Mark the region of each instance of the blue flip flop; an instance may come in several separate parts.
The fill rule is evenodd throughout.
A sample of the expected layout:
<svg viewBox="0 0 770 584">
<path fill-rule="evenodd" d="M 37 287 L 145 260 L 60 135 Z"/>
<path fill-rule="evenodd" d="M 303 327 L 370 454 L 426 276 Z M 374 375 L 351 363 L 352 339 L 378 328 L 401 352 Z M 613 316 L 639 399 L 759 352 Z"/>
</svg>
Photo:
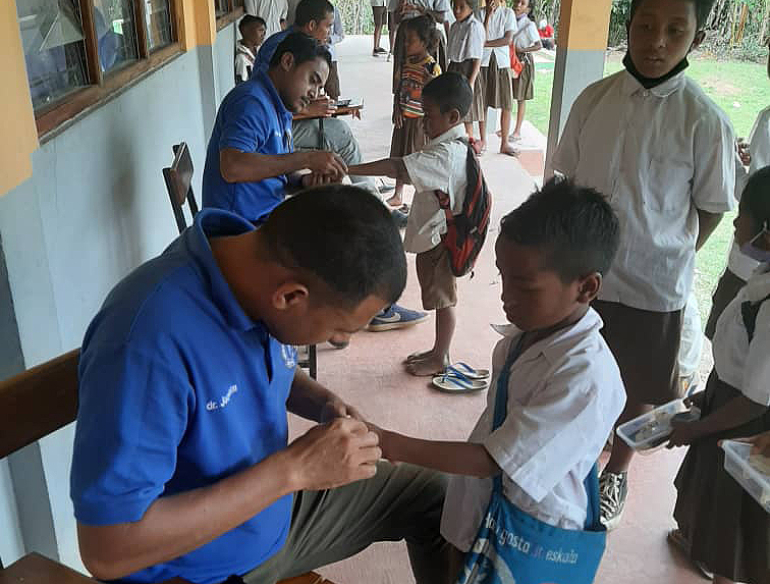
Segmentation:
<svg viewBox="0 0 770 584">
<path fill-rule="evenodd" d="M 448 393 L 468 393 L 480 391 L 487 389 L 489 385 L 488 380 L 474 379 L 470 379 L 458 371 L 450 371 L 449 367 L 443 375 L 433 376 L 432 385 L 441 391 Z"/>
<path fill-rule="evenodd" d="M 449 366 L 446 371 L 453 374 L 457 374 L 469 379 L 476 380 L 487 380 L 490 376 L 489 370 L 485 369 L 476 369 L 463 362 L 458 362 Z"/>
</svg>

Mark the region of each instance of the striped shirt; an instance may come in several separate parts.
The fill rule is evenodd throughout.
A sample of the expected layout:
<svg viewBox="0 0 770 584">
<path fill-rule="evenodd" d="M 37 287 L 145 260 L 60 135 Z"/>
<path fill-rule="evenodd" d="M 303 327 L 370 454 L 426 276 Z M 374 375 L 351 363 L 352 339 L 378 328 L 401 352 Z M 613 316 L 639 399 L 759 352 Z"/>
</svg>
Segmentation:
<svg viewBox="0 0 770 584">
<path fill-rule="evenodd" d="M 398 102 L 404 117 L 413 118 L 423 117 L 422 100 L 422 88 L 433 78 L 441 74 L 441 69 L 432 56 L 426 55 L 425 57 L 416 59 L 408 56 L 402 68 L 400 85 L 398 93 Z"/>
</svg>

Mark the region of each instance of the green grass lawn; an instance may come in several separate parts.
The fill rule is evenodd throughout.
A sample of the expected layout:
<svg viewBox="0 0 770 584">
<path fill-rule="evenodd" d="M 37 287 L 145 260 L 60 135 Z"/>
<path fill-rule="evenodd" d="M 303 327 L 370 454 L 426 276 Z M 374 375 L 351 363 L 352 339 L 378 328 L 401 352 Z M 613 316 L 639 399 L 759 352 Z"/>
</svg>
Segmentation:
<svg viewBox="0 0 770 584">
<path fill-rule="evenodd" d="M 704 57 L 696 57 L 691 60 L 691 64 L 687 72 L 729 116 L 738 136 L 748 136 L 759 111 L 770 105 L 770 88 L 765 65 L 757 63 L 712 60 Z M 731 224 L 735 214 L 728 214 L 697 256 L 695 289 L 704 326 L 711 304 L 711 294 L 725 266 L 733 229 Z M 547 134 L 550 112 L 554 65 L 551 61 L 536 64 L 535 100 L 529 103 L 526 116 L 542 133 Z M 605 76 L 619 71 L 622 67 L 621 54 L 609 54 L 605 66 Z"/>
</svg>

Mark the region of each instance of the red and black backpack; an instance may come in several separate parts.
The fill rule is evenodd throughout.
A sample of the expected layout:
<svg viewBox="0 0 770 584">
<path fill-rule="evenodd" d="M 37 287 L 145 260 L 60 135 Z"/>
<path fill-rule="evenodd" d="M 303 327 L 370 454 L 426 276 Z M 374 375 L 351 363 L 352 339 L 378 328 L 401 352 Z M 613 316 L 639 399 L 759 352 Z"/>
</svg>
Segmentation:
<svg viewBox="0 0 770 584">
<path fill-rule="evenodd" d="M 450 252 L 450 263 L 453 274 L 457 277 L 461 277 L 471 272 L 485 241 L 489 225 L 491 208 L 491 194 L 484 179 L 479 162 L 471 145 L 468 144 L 467 152 L 466 171 L 467 182 L 466 193 L 461 214 L 453 215 L 449 195 L 439 190 L 435 191 L 440 207 L 444 210 L 446 217 L 447 231 L 442 237 L 442 242 Z"/>
</svg>

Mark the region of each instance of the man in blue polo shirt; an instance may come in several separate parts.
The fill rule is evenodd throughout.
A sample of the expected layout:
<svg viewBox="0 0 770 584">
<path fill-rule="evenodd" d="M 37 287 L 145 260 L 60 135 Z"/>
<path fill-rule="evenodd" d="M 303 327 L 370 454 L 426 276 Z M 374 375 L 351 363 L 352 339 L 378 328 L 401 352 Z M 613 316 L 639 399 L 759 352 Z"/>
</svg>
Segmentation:
<svg viewBox="0 0 770 584">
<path fill-rule="evenodd" d="M 196 584 L 215 584 L 234 576 L 248 583 L 270 584 L 354 554 L 376 541 L 406 539 L 418 583 L 445 583 L 444 543 L 439 534 L 444 482 L 440 475 L 413 467 L 381 463 L 376 433 L 370 432 L 355 409 L 296 367 L 295 344 L 319 343 L 333 336 L 348 337 L 365 326 L 376 312 L 402 294 L 406 278 L 406 264 L 400 236 L 385 207 L 374 196 L 351 186 L 328 186 L 296 196 L 278 207 L 260 228 L 229 212 L 209 208 L 160 256 L 140 266 L 114 288 L 87 330 L 81 353 L 79 407 L 70 484 L 81 554 L 86 567 L 99 579 L 150 584 L 179 576 Z M 287 410 L 319 424 L 290 444 L 287 440 Z"/>
<path fill-rule="evenodd" d="M 328 76 L 330 57 L 328 51 L 313 39 L 298 33 L 287 36 L 276 51 L 272 65 L 267 71 L 257 71 L 251 80 L 238 85 L 227 95 L 220 106 L 208 148 L 203 180 L 203 206 L 228 210 L 254 222 L 260 221 L 284 199 L 286 186 L 290 183 L 306 186 L 320 182 L 339 181 L 345 175 L 346 165 L 338 155 L 323 151 L 293 152 L 292 137 L 292 113 L 304 110 L 317 96 Z M 313 173 L 299 178 L 295 172 L 310 169 Z"/>
</svg>

